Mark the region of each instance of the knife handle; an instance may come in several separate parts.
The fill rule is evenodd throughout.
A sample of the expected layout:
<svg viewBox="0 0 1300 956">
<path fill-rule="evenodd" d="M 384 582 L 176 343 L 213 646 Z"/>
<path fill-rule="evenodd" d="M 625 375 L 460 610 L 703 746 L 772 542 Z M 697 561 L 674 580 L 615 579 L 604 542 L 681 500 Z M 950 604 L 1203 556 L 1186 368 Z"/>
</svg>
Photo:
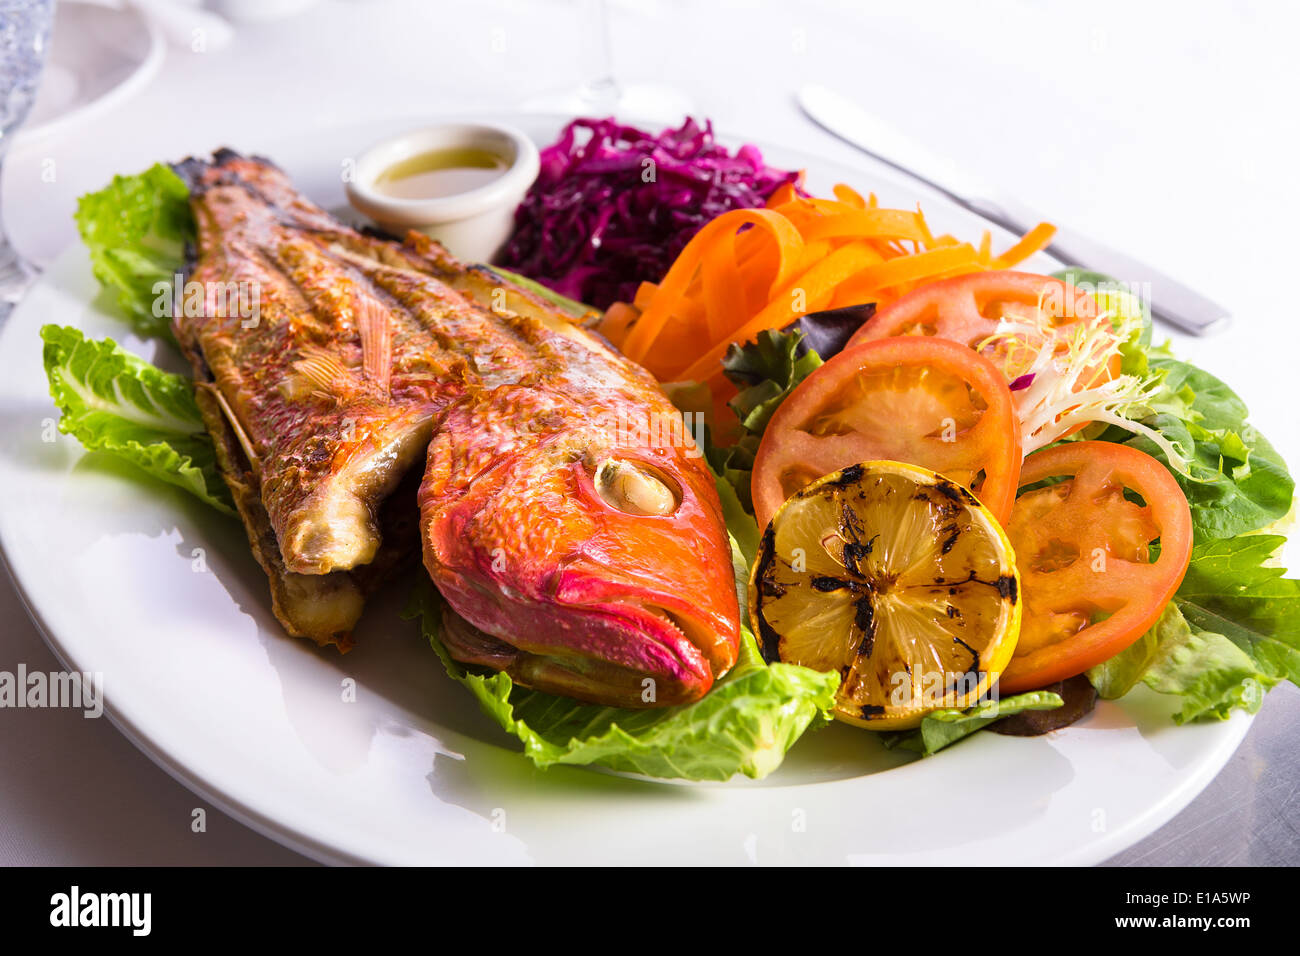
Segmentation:
<svg viewBox="0 0 1300 956">
<path fill-rule="evenodd" d="M 1231 313 L 1227 309 L 1176 280 L 1135 259 L 1086 236 L 1065 228 L 1060 228 L 1046 252 L 1069 266 L 1077 266 L 1109 275 L 1129 286 L 1149 304 L 1154 317 L 1195 335 L 1206 335 L 1220 331 L 1230 324 Z M 1027 208 L 1011 202 L 996 203 L 990 200 L 976 199 L 965 203 L 972 211 L 1020 235 L 1044 219 Z"/>
</svg>

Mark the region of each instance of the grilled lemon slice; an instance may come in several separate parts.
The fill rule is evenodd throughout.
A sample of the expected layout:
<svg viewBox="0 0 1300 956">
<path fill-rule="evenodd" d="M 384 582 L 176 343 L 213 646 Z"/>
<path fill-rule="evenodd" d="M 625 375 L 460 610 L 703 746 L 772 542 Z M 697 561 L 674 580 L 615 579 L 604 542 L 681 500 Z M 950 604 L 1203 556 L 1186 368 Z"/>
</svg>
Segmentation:
<svg viewBox="0 0 1300 956">
<path fill-rule="evenodd" d="M 750 585 L 750 614 L 768 660 L 795 663 L 842 675 L 835 713 L 845 721 L 877 731 L 915 727 L 927 711 L 973 706 L 988 690 L 1012 658 L 1020 627 L 1019 583 L 1013 549 L 999 524 L 968 490 L 927 469 L 891 461 L 874 461 L 846 468 L 808 484 L 778 510 L 765 531 Z"/>
</svg>

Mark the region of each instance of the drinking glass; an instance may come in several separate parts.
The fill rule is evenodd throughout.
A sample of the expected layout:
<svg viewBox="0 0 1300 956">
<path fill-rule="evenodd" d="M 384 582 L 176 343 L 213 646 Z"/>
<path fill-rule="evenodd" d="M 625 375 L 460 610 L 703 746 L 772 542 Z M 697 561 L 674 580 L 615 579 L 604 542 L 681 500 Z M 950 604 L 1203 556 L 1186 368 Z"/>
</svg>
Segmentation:
<svg viewBox="0 0 1300 956">
<path fill-rule="evenodd" d="M 2 176 L 4 158 L 18 128 L 26 118 L 33 104 L 47 52 L 53 12 L 53 0 L 0 0 L 0 176 Z M 35 270 L 21 258 L 9 243 L 4 231 L 3 208 L 0 203 L 0 318 L 5 317 L 25 291 L 35 275 Z"/>
<path fill-rule="evenodd" d="M 622 84 L 616 79 L 608 0 L 576 0 L 577 13 L 587 33 L 580 54 L 594 56 L 588 79 L 575 90 L 545 93 L 528 97 L 521 106 L 527 110 L 602 117 L 615 116 L 625 120 L 641 119 L 679 124 L 694 108 L 691 98 L 676 88 L 660 84 Z"/>
</svg>

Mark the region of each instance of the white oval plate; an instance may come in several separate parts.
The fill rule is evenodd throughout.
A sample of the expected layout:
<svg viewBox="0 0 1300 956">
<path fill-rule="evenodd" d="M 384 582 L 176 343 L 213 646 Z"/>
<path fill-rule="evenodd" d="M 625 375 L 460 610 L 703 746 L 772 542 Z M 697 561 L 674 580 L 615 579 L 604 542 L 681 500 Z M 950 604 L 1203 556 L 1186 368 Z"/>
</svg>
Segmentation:
<svg viewBox="0 0 1300 956">
<path fill-rule="evenodd" d="M 247 549 L 242 527 L 168 486 L 143 478 L 51 431 L 55 417 L 41 366 L 39 328 L 45 322 L 72 324 L 94 337 L 112 336 L 149 359 L 180 369 L 167 347 L 136 340 L 104 310 L 83 249 L 67 250 L 13 314 L 0 339 L 0 543 L 21 593 L 44 636 L 67 667 L 103 673 L 108 715 L 128 737 L 178 780 L 251 827 L 321 861 L 382 863 L 608 863 L 999 864 L 1099 862 L 1151 832 L 1185 806 L 1223 766 L 1249 727 L 1250 717 L 1178 728 L 1169 718 L 1177 702 L 1143 691 L 1101 706 L 1081 724 L 1044 737 L 1024 739 L 982 734 L 928 760 L 884 750 L 869 734 L 838 724 L 801 739 L 781 769 L 764 781 L 682 786 L 565 767 L 536 771 L 443 669 L 412 623 L 400 621 L 401 590 L 375 598 L 358 633 L 358 647 L 345 657 L 284 636 L 270 613 L 266 582 Z M 276 158 L 306 193 L 331 209 L 343 206 L 342 169 L 372 141 L 430 120 L 430 116 L 299 135 L 281 142 L 228 144 Z M 917 194 L 887 177 L 772 148 L 766 154 L 775 165 L 806 168 L 817 192 L 840 180 L 879 192 L 883 202 L 912 206 Z M 975 236 L 980 221 L 930 198 L 926 212 L 940 227 Z M 556 117 L 498 115 L 547 143 L 559 128 Z M 355 703 L 343 699 L 346 678 L 356 680 Z"/>
<path fill-rule="evenodd" d="M 164 58 L 165 46 L 160 28 L 140 11 L 131 7 L 118 7 L 94 0 L 61 0 L 56 4 L 50 51 L 32 112 L 16 138 L 22 143 L 63 130 L 81 120 L 124 102 L 145 86 L 157 72 Z"/>
</svg>

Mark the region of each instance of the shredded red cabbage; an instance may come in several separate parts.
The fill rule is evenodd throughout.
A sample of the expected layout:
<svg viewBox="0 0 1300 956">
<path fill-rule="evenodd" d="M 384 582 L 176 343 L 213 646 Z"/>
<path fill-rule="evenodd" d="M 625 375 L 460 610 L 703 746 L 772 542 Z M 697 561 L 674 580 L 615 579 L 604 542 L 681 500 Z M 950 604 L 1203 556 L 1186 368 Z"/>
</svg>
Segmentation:
<svg viewBox="0 0 1300 956">
<path fill-rule="evenodd" d="M 711 122 L 688 119 L 679 130 L 668 129 L 656 136 L 609 119 L 578 119 L 567 125 L 557 142 L 541 151 L 541 173 L 516 211 L 514 230 L 499 258 L 499 264 L 529 276 L 561 294 L 602 309 L 617 301 L 631 301 L 641 281 L 660 282 L 683 247 L 705 223 L 731 209 L 760 207 L 780 184 L 798 180 L 798 173 L 768 168 L 756 146 L 744 145 L 734 154 L 715 142 Z"/>
</svg>

